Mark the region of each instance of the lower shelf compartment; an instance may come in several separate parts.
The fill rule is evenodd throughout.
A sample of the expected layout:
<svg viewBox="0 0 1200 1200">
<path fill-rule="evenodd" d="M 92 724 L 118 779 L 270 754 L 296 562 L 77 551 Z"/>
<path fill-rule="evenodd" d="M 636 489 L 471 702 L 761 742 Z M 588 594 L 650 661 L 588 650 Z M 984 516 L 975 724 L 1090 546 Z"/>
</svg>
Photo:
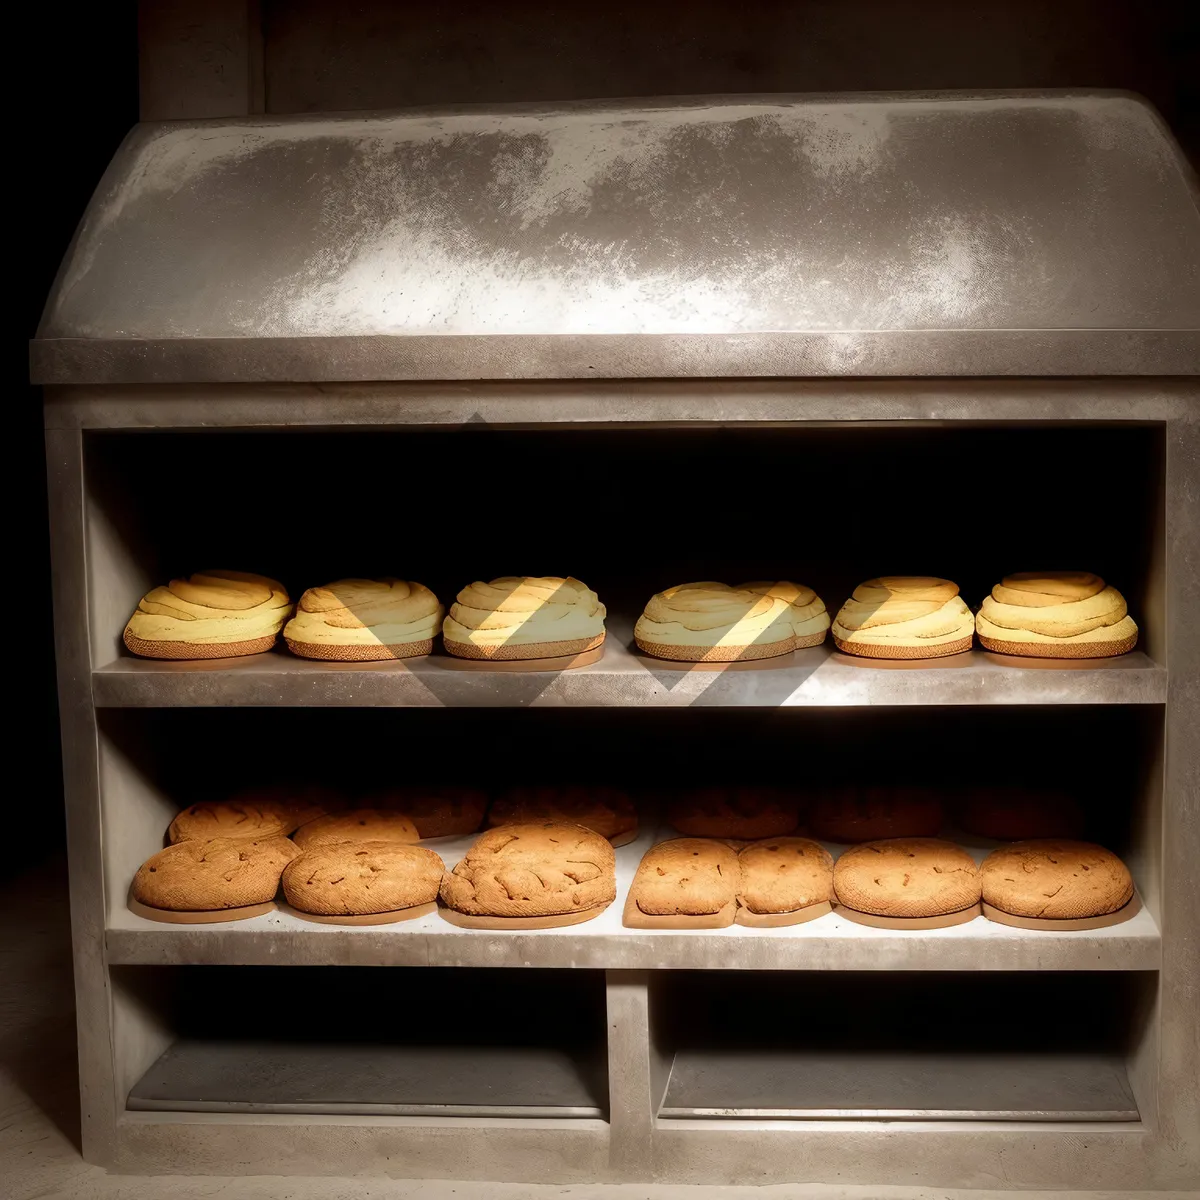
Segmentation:
<svg viewBox="0 0 1200 1200">
<path fill-rule="evenodd" d="M 131 1110 L 240 1113 L 557 1118 L 599 1118 L 605 1115 L 604 1063 L 593 1053 L 551 1046 L 342 1043 L 181 1039 L 164 1052 L 131 1090 L 126 1106 Z"/>
<path fill-rule="evenodd" d="M 1140 1118 L 1123 1063 L 1115 1056 L 1080 1054 L 923 1054 L 883 1053 L 852 1055 L 792 1050 L 764 1052 L 688 1049 L 675 1055 L 659 1117 L 671 1119 L 848 1119 L 1133 1122 Z"/>
</svg>

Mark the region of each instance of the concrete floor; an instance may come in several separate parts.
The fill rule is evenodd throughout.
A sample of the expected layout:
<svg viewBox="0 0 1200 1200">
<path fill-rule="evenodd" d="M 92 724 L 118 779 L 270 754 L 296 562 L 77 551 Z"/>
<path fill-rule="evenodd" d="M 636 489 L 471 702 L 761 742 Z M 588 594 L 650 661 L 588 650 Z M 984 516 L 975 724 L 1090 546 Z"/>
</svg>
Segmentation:
<svg viewBox="0 0 1200 1200">
<path fill-rule="evenodd" d="M 795 1185 L 760 1187 L 683 1187 L 672 1185 L 521 1185 L 361 1178 L 116 1176 L 84 1163 L 79 1156 L 74 1024 L 65 869 L 63 862 L 55 861 L 0 886 L 0 1003 L 0 1196 L 8 1200 L 345 1200 L 809 1200 L 981 1200 L 1001 1193 L 959 1190 Z M 1082 1200 L 1084 1193 L 1022 1193 L 1021 1200 Z M 1184 1193 L 1152 1193 L 1156 1200 L 1183 1200 Z M 1103 1193 L 1112 1200 L 1132 1200 L 1129 1193 Z"/>
</svg>

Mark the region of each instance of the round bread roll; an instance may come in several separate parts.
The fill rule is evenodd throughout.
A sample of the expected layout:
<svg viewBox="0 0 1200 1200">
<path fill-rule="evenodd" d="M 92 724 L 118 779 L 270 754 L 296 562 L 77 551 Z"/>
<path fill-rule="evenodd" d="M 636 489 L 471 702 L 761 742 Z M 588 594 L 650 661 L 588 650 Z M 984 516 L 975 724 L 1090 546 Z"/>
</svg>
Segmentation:
<svg viewBox="0 0 1200 1200">
<path fill-rule="evenodd" d="M 168 839 L 172 844 L 192 840 L 206 840 L 214 838 L 253 838 L 262 839 L 289 834 L 301 823 L 281 805 L 270 800 L 247 796 L 226 801 L 201 802 L 179 812 L 169 826 Z"/>
<path fill-rule="evenodd" d="M 476 832 L 483 822 L 488 803 L 486 793 L 478 789 L 440 785 L 430 786 L 409 786 L 386 790 L 363 797 L 363 807 L 386 810 L 401 813 L 413 822 L 421 839 L 464 835 Z"/>
<path fill-rule="evenodd" d="M 421 839 L 414 821 L 403 813 L 377 809 L 356 809 L 350 811 L 322 816 L 296 829 L 293 841 L 303 849 L 321 845 L 370 842 L 414 843 Z"/>
<path fill-rule="evenodd" d="M 1098 576 L 1081 572 L 1020 573 L 1005 577 L 984 600 L 975 622 L 981 646 L 992 652 L 1023 656 L 1059 658 L 1087 658 L 1116 656 L 1134 649 L 1139 634 L 1122 595 Z"/>
<path fill-rule="evenodd" d="M 974 617 L 958 593 L 957 584 L 939 578 L 889 576 L 870 580 L 858 586 L 842 607 L 831 626 L 835 643 L 842 652 L 869 657 L 899 659 L 929 658 L 955 654 L 970 649 L 975 625 Z"/>
<path fill-rule="evenodd" d="M 752 913 L 761 914 L 795 912 L 833 899 L 833 858 L 818 842 L 805 838 L 787 837 L 768 839 L 743 848 L 738 855 L 740 874 L 739 902 Z"/>
<path fill-rule="evenodd" d="M 282 584 L 263 576 L 231 571 L 208 571 L 185 579 L 174 579 L 166 587 L 156 587 L 140 600 L 123 633 L 126 646 L 135 655 L 159 659 L 191 660 L 241 656 L 271 649 L 291 610 L 291 602 Z"/>
<path fill-rule="evenodd" d="M 745 786 L 729 787 L 714 786 L 686 792 L 672 800 L 667 807 L 667 819 L 676 830 L 688 836 L 754 840 L 785 835 L 794 831 L 799 821 L 799 802 L 795 796 L 774 788 Z"/>
<path fill-rule="evenodd" d="M 850 786 L 823 793 L 812 804 L 809 815 L 809 828 L 815 837 L 834 842 L 854 843 L 904 837 L 936 837 L 944 823 L 943 805 L 936 793 L 920 787 L 856 787 Z"/>
<path fill-rule="evenodd" d="M 573 577 L 501 577 L 486 583 L 476 581 L 460 591 L 443 624 L 444 646 L 449 653 L 464 658 L 514 660 L 575 655 L 599 647 L 604 641 L 606 609 L 595 593 Z"/>
<path fill-rule="evenodd" d="M 1034 788 L 1005 786 L 990 786 L 973 788 L 965 799 L 959 821 L 966 832 L 1001 841 L 1013 841 L 1034 838 L 1079 838 L 1084 831 L 1086 822 L 1082 807 L 1072 798 L 1062 793 Z"/>
<path fill-rule="evenodd" d="M 554 916 L 584 911 L 610 903 L 616 895 L 615 854 L 606 838 L 581 826 L 559 822 L 500 826 L 481 835 L 454 869 L 443 877 L 440 895 L 446 906 L 464 914 L 509 917 Z"/>
<path fill-rule="evenodd" d="M 391 842 L 375 841 L 316 845 L 300 853 L 283 871 L 282 884 L 286 899 L 296 910 L 321 915 L 365 915 L 392 912 L 436 901 L 445 867 L 441 858 L 428 848 Z"/>
<path fill-rule="evenodd" d="M 359 661 L 408 658 L 431 653 L 434 638 L 439 631 L 445 611 L 435 595 L 421 584 L 388 577 L 379 580 L 345 579 L 303 592 L 295 615 L 284 628 L 284 638 L 291 652 L 303 657 L 339 661 Z"/>
<path fill-rule="evenodd" d="M 637 810 L 627 793 L 611 787 L 573 785 L 557 787 L 521 787 L 511 789 L 495 801 L 488 815 L 489 826 L 536 823 L 552 821 L 578 824 L 611 839 L 636 830 L 638 823 Z"/>
<path fill-rule="evenodd" d="M 222 910 L 264 903 L 273 899 L 277 893 L 283 868 L 300 852 L 285 836 L 260 839 L 219 837 L 181 841 L 154 854 L 138 869 L 132 884 L 133 899 L 149 907 L 173 911 L 193 912 Z"/>
<path fill-rule="evenodd" d="M 860 912 L 889 917 L 934 917 L 961 911 L 979 902 L 981 893 L 979 870 L 973 858 L 959 846 L 944 840 L 902 838 L 870 842 L 850 848 L 836 860 L 833 877 L 835 893 L 839 903 Z"/>
<path fill-rule="evenodd" d="M 640 911 L 648 916 L 711 915 L 736 902 L 740 879 L 737 853 L 725 842 L 707 839 L 685 838 L 662 842 L 654 846 L 643 856 L 630 889 L 630 896 Z"/>
<path fill-rule="evenodd" d="M 1016 842 L 993 851 L 981 864 L 982 898 L 993 907 L 1016 916 L 1050 919 L 1088 918 L 1118 911 L 1134 897 L 1133 879 L 1124 863 L 1112 852 L 1091 843 L 1059 839 L 1042 839 Z"/>
<path fill-rule="evenodd" d="M 795 648 L 794 615 L 788 600 L 709 581 L 679 585 L 652 596 L 634 629 L 635 643 L 643 653 L 668 660 L 695 662 L 720 662 L 752 660 L 781 656 Z"/>
<path fill-rule="evenodd" d="M 788 581 L 753 581 L 739 585 L 736 589 L 783 600 L 790 605 L 796 650 L 821 645 L 831 622 L 824 603 L 811 588 Z"/>
</svg>

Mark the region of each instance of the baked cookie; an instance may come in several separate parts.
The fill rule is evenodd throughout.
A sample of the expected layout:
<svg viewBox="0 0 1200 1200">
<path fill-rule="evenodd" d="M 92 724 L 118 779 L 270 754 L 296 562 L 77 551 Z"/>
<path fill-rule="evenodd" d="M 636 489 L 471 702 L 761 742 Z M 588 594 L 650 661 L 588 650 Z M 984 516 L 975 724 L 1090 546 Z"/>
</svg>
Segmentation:
<svg viewBox="0 0 1200 1200">
<path fill-rule="evenodd" d="M 651 597 L 634 629 L 635 644 L 643 653 L 663 659 L 690 662 L 724 662 L 762 659 L 788 654 L 795 646 L 793 611 L 787 600 L 710 581 L 685 584 L 669 588 Z"/>
<path fill-rule="evenodd" d="M 483 822 L 488 803 L 487 794 L 478 789 L 440 785 L 426 787 L 406 786 L 371 794 L 363 798 L 363 807 L 398 812 L 412 820 L 421 839 L 464 835 L 477 832 Z"/>
<path fill-rule="evenodd" d="M 973 858 L 958 845 L 938 839 L 901 838 L 866 843 L 849 848 L 836 861 L 832 875 L 837 902 L 857 911 L 887 917 L 932 917 L 958 912 L 978 903 L 981 893 L 979 870 Z"/>
<path fill-rule="evenodd" d="M 1086 821 L 1082 808 L 1073 798 L 1060 792 L 1009 786 L 1005 787 L 979 787 L 968 791 L 958 822 L 966 832 L 1001 841 L 1012 841 L 1036 838 L 1079 838 L 1084 832 Z"/>
<path fill-rule="evenodd" d="M 715 786 L 686 792 L 670 802 L 666 813 L 669 823 L 681 833 L 689 836 L 753 840 L 769 837 L 779 837 L 793 832 L 798 824 L 798 799 L 777 789 L 764 787 L 719 787 Z"/>
<path fill-rule="evenodd" d="M 454 869 L 443 877 L 440 895 L 447 907 L 465 914 L 504 917 L 538 917 L 576 913 L 609 904 L 616 896 L 615 857 L 612 846 L 604 837 L 579 825 L 557 822 L 503 826 L 484 832 Z"/>
<path fill-rule="evenodd" d="M 849 787 L 824 792 L 810 806 L 808 827 L 814 837 L 833 842 L 854 843 L 902 837 L 936 837 L 944 822 L 943 807 L 937 795 L 926 789 L 915 787 Z"/>
<path fill-rule="evenodd" d="M 435 595 L 423 585 L 388 577 L 379 580 L 345 579 L 303 592 L 294 617 L 284 627 L 284 638 L 291 652 L 307 658 L 341 661 L 360 661 L 408 658 L 431 653 L 434 638 L 440 630 L 445 611 Z"/>
<path fill-rule="evenodd" d="M 430 903 L 436 900 L 445 868 L 442 859 L 428 848 L 391 842 L 376 841 L 315 845 L 299 854 L 283 871 L 282 884 L 288 903 L 300 911 L 323 915 L 363 915 L 385 913 Z"/>
<path fill-rule="evenodd" d="M 442 626 L 445 649 L 453 655 L 474 659 L 516 660 L 575 655 L 599 647 L 604 642 L 606 609 L 592 590 L 573 577 L 501 577 L 486 583 L 476 581 L 460 591 Z"/>
<path fill-rule="evenodd" d="M 630 888 L 629 899 L 646 916 L 698 916 L 716 914 L 736 903 L 741 878 L 737 854 L 727 843 L 717 840 L 686 838 L 659 843 L 646 852 L 642 859 Z"/>
<path fill-rule="evenodd" d="M 752 913 L 760 914 L 792 912 L 833 900 L 833 860 L 831 855 L 815 841 L 799 837 L 769 838 L 744 848 L 737 854 L 740 873 L 739 903 Z"/>
<path fill-rule="evenodd" d="M 361 808 L 322 816 L 296 829 L 293 841 L 304 850 L 316 846 L 368 842 L 415 843 L 421 839 L 414 821 L 403 813 L 385 810 Z"/>
<path fill-rule="evenodd" d="M 916 659 L 952 655 L 971 648 L 976 619 L 958 593 L 958 585 L 935 577 L 888 576 L 870 580 L 858 586 L 842 607 L 831 627 L 837 648 L 848 654 L 887 659 Z"/>
<path fill-rule="evenodd" d="M 154 854 L 138 870 L 133 880 L 132 893 L 134 900 L 151 908 L 187 912 L 223 910 L 264 903 L 275 898 L 283 869 L 300 852 L 288 838 L 279 836 L 260 839 L 222 837 L 181 841 Z"/>
<path fill-rule="evenodd" d="M 621 837 L 636 831 L 638 824 L 637 812 L 630 796 L 612 787 L 571 785 L 562 787 L 520 787 L 511 789 L 494 801 L 488 816 L 489 826 L 557 821 L 581 825 L 611 839 Z"/>
<path fill-rule="evenodd" d="M 1122 595 L 1098 576 L 1083 572 L 1051 572 L 1043 573 L 1021 573 L 1005 577 L 984 600 L 975 622 L 981 646 L 989 651 L 1013 655 L 1058 658 L 1087 658 L 1116 656 L 1134 649 L 1139 632 Z"/>
<path fill-rule="evenodd" d="M 822 644 L 831 623 L 825 604 L 812 589 L 789 581 L 754 581 L 738 585 L 737 589 L 784 600 L 790 605 L 796 649 L 808 648 Z"/>
<path fill-rule="evenodd" d="M 1016 842 L 993 851 L 983 862 L 981 872 L 983 899 L 994 908 L 1018 916 L 1049 919 L 1069 919 L 1101 916 L 1119 910 L 1133 898 L 1134 886 L 1129 870 L 1115 854 L 1095 844 L 1061 839 L 1041 839 Z"/>
<path fill-rule="evenodd" d="M 159 659 L 208 659 L 246 655 L 271 649 L 291 610 L 291 602 L 282 584 L 263 576 L 231 571 L 209 571 L 156 588 L 143 597 L 124 630 L 124 642 L 135 655 Z"/>
</svg>

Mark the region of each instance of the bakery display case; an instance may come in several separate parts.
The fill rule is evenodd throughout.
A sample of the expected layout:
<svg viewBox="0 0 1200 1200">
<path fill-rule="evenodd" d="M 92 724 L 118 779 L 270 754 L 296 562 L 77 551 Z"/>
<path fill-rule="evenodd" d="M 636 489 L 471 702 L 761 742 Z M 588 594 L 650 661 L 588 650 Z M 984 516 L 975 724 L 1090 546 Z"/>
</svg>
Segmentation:
<svg viewBox="0 0 1200 1200">
<path fill-rule="evenodd" d="M 117 1171 L 358 1174 L 553 1182 L 891 1183 L 899 1160 L 927 1187 L 1179 1189 L 1200 1171 L 1200 1063 L 1195 1038 L 1200 670 L 1193 597 L 1200 582 L 1200 218 L 1188 171 L 1152 109 L 1124 94 L 711 99 L 529 109 L 183 122 L 138 127 L 114 158 L 65 260 L 31 354 L 45 397 L 85 1155 Z M 638 824 L 614 847 L 616 898 L 585 923 L 548 928 L 464 928 L 436 909 L 396 924 L 320 924 L 277 901 L 247 920 L 164 924 L 130 908 L 130 884 L 182 808 L 250 789 L 319 788 L 368 799 L 409 784 L 463 789 L 614 788 L 633 799 Z M 819 797 L 919 792 L 936 798 L 937 833 L 981 863 L 1016 818 L 1050 794 L 1083 835 L 1119 855 L 1137 892 L 1127 919 L 1095 928 L 1028 929 L 978 916 L 944 928 L 879 928 L 830 910 L 800 924 L 644 929 L 622 919 L 639 863 L 656 844 L 680 836 L 673 798 L 694 788 L 762 788 L 795 797 L 800 829 L 837 857 L 848 846 L 805 825 Z M 586 582 L 587 621 L 605 620 L 600 656 L 564 670 L 504 670 L 432 652 L 345 661 L 272 649 L 222 659 L 132 655 L 125 624 L 151 590 L 209 569 L 256 573 L 295 600 L 334 579 L 419 581 L 445 609 L 516 571 L 547 571 Z M 846 655 L 829 638 L 757 662 L 679 662 L 643 653 L 633 631 L 650 598 L 685 581 L 798 580 L 835 616 L 862 581 L 916 574 L 957 584 L 957 619 L 1016 572 L 1091 571 L 1118 590 L 1138 633 L 1133 649 L 1108 658 L 1025 657 L 973 648 L 922 660 Z M 451 870 L 476 840 L 474 832 L 427 842 Z"/>
</svg>

